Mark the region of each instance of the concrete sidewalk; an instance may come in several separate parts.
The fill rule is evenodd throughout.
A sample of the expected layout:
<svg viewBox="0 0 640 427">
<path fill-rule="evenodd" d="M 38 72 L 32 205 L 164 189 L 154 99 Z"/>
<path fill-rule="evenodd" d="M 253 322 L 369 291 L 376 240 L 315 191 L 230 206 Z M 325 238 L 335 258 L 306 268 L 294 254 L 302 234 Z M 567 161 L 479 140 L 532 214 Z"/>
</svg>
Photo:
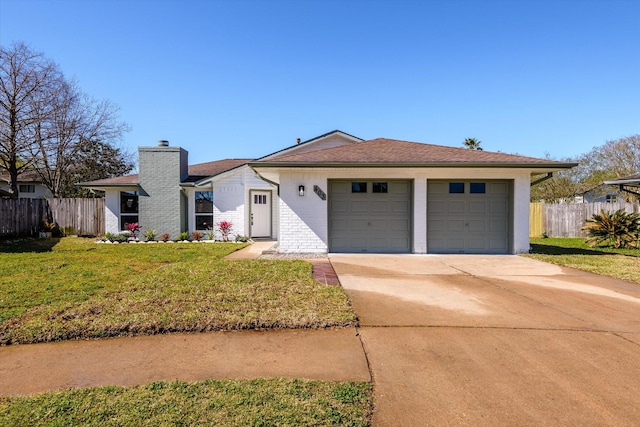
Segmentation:
<svg viewBox="0 0 640 427">
<path fill-rule="evenodd" d="M 328 330 L 287 330 L 220 332 L 147 336 L 9 346 L 0 348 L 0 396 L 28 395 L 69 387 L 77 388 L 110 385 L 133 386 L 158 381 L 183 380 L 272 378 L 278 377 L 336 381 L 371 381 L 367 363 L 355 328 Z"/>
</svg>

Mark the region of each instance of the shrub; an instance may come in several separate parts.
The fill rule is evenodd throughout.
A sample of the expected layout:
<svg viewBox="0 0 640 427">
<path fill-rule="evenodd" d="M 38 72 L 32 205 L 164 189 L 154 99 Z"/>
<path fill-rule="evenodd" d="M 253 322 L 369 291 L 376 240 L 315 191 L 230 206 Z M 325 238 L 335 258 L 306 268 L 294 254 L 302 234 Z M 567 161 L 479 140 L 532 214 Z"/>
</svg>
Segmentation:
<svg viewBox="0 0 640 427">
<path fill-rule="evenodd" d="M 197 230 L 195 231 L 193 231 L 191 235 L 193 239 L 193 240 L 200 241 L 203 237 L 203 233 Z"/>
<path fill-rule="evenodd" d="M 600 245 L 607 246 L 613 246 L 614 248 L 637 247 L 640 240 L 640 214 L 636 213 L 628 213 L 621 209 L 614 212 L 607 212 L 603 210 L 598 214 L 594 214 L 591 219 L 587 220 L 582 230 L 587 232 L 588 236 L 585 240 L 591 247 Z"/>
<path fill-rule="evenodd" d="M 189 236 L 189 232 L 185 231 L 186 232 L 181 232 L 178 236 L 178 240 L 181 241 L 185 240 L 189 240 L 190 234 Z"/>
<path fill-rule="evenodd" d="M 245 243 L 250 241 L 251 240 L 248 236 L 240 235 L 236 235 L 235 241 Z"/>
<path fill-rule="evenodd" d="M 156 230 L 152 229 L 146 229 L 143 234 L 144 236 L 147 241 L 153 241 L 155 240 L 157 235 Z"/>
<path fill-rule="evenodd" d="M 232 223 L 228 221 L 222 221 L 217 224 L 216 224 L 224 242 L 228 242 L 229 240 L 229 234 L 231 233 L 232 229 Z"/>
<path fill-rule="evenodd" d="M 105 236 L 105 239 L 111 242 L 113 242 L 116 236 L 116 234 L 110 232 L 106 232 L 104 238 Z"/>
<path fill-rule="evenodd" d="M 215 240 L 215 229 L 214 231 L 213 227 L 208 227 L 206 232 L 206 236 L 208 240 Z"/>
<path fill-rule="evenodd" d="M 167 242 L 170 238 L 170 234 L 165 232 L 166 233 L 162 233 L 160 238 L 163 242 Z"/>
<path fill-rule="evenodd" d="M 112 242 L 117 242 L 122 243 L 127 242 L 130 236 L 128 234 L 122 233 L 114 236 Z"/>
</svg>

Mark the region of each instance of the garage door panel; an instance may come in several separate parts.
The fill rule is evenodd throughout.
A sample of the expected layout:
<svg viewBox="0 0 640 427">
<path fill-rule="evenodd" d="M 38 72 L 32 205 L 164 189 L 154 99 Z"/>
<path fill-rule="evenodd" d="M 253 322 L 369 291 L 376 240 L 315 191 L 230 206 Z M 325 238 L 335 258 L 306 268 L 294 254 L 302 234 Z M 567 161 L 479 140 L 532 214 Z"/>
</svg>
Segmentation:
<svg viewBox="0 0 640 427">
<path fill-rule="evenodd" d="M 392 201 L 391 206 L 391 211 L 395 214 L 409 214 L 410 212 L 410 202 L 408 201 Z"/>
<path fill-rule="evenodd" d="M 371 212 L 376 213 L 385 213 L 389 212 L 389 202 L 385 201 L 375 201 L 371 203 Z"/>
<path fill-rule="evenodd" d="M 369 208 L 369 202 L 367 201 L 353 201 L 351 202 L 350 211 L 352 212 L 363 213 L 368 212 Z"/>
<path fill-rule="evenodd" d="M 435 182 L 429 184 L 429 192 L 431 195 L 446 194 L 448 193 L 448 183 L 442 182 Z"/>
<path fill-rule="evenodd" d="M 487 242 L 484 236 L 483 236 L 475 238 L 471 236 L 468 240 L 468 248 L 475 251 L 482 250 L 486 249 Z"/>
<path fill-rule="evenodd" d="M 357 179 L 358 182 L 366 182 L 366 192 L 358 193 L 352 193 L 352 180 L 330 180 L 329 207 L 329 251 L 337 252 L 411 252 L 411 214 L 412 186 L 411 181 L 405 180 Z M 337 233 L 343 234 L 338 238 Z M 345 230 L 345 221 L 347 225 Z"/>
<path fill-rule="evenodd" d="M 409 181 L 389 181 L 389 193 L 396 195 L 403 195 L 407 196 L 411 194 L 411 185 Z"/>
<path fill-rule="evenodd" d="M 492 201 L 490 204 L 490 213 L 495 214 L 506 214 L 508 211 L 508 203 L 505 201 Z"/>
<path fill-rule="evenodd" d="M 470 220 L 468 223 L 468 231 L 471 233 L 477 232 L 482 233 L 486 232 L 488 227 L 487 226 L 487 221 L 483 220 Z"/>
<path fill-rule="evenodd" d="M 489 221 L 489 230 L 493 233 L 504 233 L 508 232 L 508 223 L 504 220 L 493 220 Z"/>
<path fill-rule="evenodd" d="M 509 181 L 459 180 L 428 180 L 427 185 L 427 251 L 431 253 L 508 253 L 511 240 L 511 203 L 511 185 Z M 472 194 L 471 182 L 485 185 L 474 185 Z M 454 182 L 458 184 L 450 187 L 449 184 Z M 449 193 L 450 189 L 455 193 Z"/>
<path fill-rule="evenodd" d="M 450 232 L 464 232 L 465 230 L 465 221 L 463 220 L 448 220 L 446 224 L 446 230 Z"/>
<path fill-rule="evenodd" d="M 349 221 L 346 219 L 332 219 L 331 222 L 331 228 L 336 231 L 344 232 L 344 231 L 348 230 L 349 226 Z"/>
<path fill-rule="evenodd" d="M 349 239 L 349 243 L 348 245 L 352 250 L 359 251 L 366 250 L 368 246 L 369 240 L 367 237 L 362 237 L 360 238 L 353 238 Z"/>
<path fill-rule="evenodd" d="M 447 209 L 445 210 L 449 213 L 461 213 L 465 212 L 465 202 L 461 201 L 450 201 L 447 205 Z"/>
<path fill-rule="evenodd" d="M 469 202 L 469 212 L 472 213 L 477 214 L 481 214 L 486 213 L 487 209 L 487 205 L 486 201 L 482 200 L 483 201 L 473 201 Z"/>
<path fill-rule="evenodd" d="M 351 192 L 351 190 L 350 183 L 342 181 L 333 181 L 332 183 L 331 181 L 330 192 L 333 194 L 347 194 Z"/>
<path fill-rule="evenodd" d="M 348 221 L 349 225 L 349 229 L 353 231 L 359 231 L 366 232 L 368 229 L 369 225 L 367 220 L 359 219 L 350 219 L 352 220 Z"/>
<path fill-rule="evenodd" d="M 494 195 L 501 195 L 507 197 L 509 193 L 509 188 L 508 183 L 504 182 L 493 182 L 488 184 L 488 193 Z"/>
<path fill-rule="evenodd" d="M 405 250 L 410 244 L 410 242 L 409 238 L 395 238 L 391 239 L 390 244 L 391 249 L 395 252 L 401 252 Z"/>
<path fill-rule="evenodd" d="M 385 220 L 372 220 L 368 222 L 368 227 L 370 231 L 376 232 L 380 232 L 387 231 L 388 229 L 388 222 Z"/>
<path fill-rule="evenodd" d="M 345 201 L 331 201 L 330 204 L 330 208 L 332 212 L 337 213 L 346 213 L 348 210 L 348 203 Z"/>
<path fill-rule="evenodd" d="M 407 233 L 410 229 L 410 222 L 407 220 L 393 220 L 390 222 L 391 226 L 391 231 L 393 231 L 397 233 L 400 232 Z"/>
<path fill-rule="evenodd" d="M 429 214 L 436 213 L 434 214 L 442 213 L 446 212 L 446 205 L 444 202 L 436 200 L 435 200 L 431 198 L 427 201 L 427 213 Z"/>
</svg>

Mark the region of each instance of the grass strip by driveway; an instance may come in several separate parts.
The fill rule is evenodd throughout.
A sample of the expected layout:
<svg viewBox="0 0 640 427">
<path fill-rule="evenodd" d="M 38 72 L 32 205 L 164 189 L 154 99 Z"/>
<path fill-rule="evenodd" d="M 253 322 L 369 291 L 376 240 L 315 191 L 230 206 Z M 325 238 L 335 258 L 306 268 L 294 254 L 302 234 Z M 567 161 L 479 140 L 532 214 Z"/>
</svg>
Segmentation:
<svg viewBox="0 0 640 427">
<path fill-rule="evenodd" d="M 155 382 L 141 387 L 105 387 L 53 392 L 32 397 L 6 398 L 0 399 L 0 425 L 13 426 L 137 426 L 154 425 L 273 426 L 277 425 L 298 426 L 327 426 L 332 425 L 355 426 L 368 426 L 372 410 L 372 386 L 366 383 L 347 382 L 337 383 L 301 380 L 271 379 L 231 380 L 218 381 L 210 380 L 196 383 L 174 382 Z"/>
<path fill-rule="evenodd" d="M 91 239 L 64 238 L 46 243 L 30 240 L 2 244 L 0 260 L 0 345 L 76 339 L 165 333 L 266 328 L 320 328 L 352 325 L 357 320 L 341 287 L 323 285 L 313 280 L 309 263 L 302 261 L 278 260 L 224 260 L 223 257 L 244 246 L 232 243 L 123 244 L 119 245 L 97 244 Z"/>
<path fill-rule="evenodd" d="M 591 247 L 585 243 L 583 238 L 531 238 L 531 244 L 532 252 L 524 256 L 555 264 L 573 268 L 615 278 L 626 280 L 640 284 L 640 249 L 618 249 L 599 247 Z"/>
</svg>

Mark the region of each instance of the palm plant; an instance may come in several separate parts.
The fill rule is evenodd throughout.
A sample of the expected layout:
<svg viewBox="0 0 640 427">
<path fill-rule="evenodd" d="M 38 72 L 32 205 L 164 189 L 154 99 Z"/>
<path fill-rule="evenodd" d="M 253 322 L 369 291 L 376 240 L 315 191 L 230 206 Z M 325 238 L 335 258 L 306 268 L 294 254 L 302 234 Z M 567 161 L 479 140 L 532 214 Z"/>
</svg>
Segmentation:
<svg viewBox="0 0 640 427">
<path fill-rule="evenodd" d="M 481 141 L 475 138 L 467 138 L 463 141 L 463 145 L 467 148 L 473 150 L 477 150 L 481 151 L 484 149 L 480 146 L 481 142 Z"/>
<path fill-rule="evenodd" d="M 640 214 L 636 213 L 627 213 L 622 208 L 614 212 L 607 212 L 603 210 L 598 214 L 594 214 L 591 219 L 587 220 L 582 230 L 587 232 L 588 236 L 585 240 L 591 247 L 600 245 L 611 246 L 615 248 L 638 247 L 640 240 Z"/>
</svg>

